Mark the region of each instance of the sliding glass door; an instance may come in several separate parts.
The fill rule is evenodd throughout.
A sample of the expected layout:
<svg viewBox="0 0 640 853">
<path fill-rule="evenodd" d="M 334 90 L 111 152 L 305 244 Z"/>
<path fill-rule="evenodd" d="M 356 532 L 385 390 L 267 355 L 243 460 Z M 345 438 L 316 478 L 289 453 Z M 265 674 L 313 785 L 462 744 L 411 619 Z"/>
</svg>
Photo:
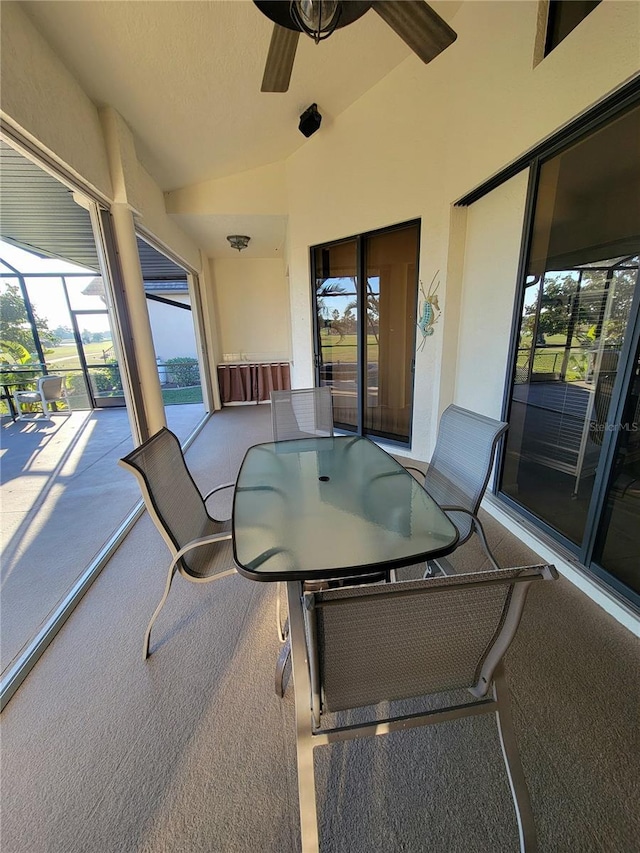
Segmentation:
<svg viewBox="0 0 640 853">
<path fill-rule="evenodd" d="M 538 165 L 532 218 L 509 405 L 509 431 L 505 443 L 500 482 L 500 493 L 515 503 L 628 598 L 640 600 L 640 431 L 638 360 L 640 288 L 640 106 L 635 106 Z"/>
<path fill-rule="evenodd" d="M 357 239 L 350 239 L 340 243 L 314 249 L 312 256 L 315 283 L 316 351 L 317 385 L 322 386 L 328 385 L 332 390 L 335 425 L 340 428 L 357 432 L 359 420 L 360 379 L 359 362 L 359 324 L 360 305 L 358 279 L 358 261 L 359 247 Z"/>
<path fill-rule="evenodd" d="M 334 406 L 334 421 L 337 427 L 349 431 L 381 437 L 408 444 L 410 440 L 413 394 L 413 356 L 415 339 L 419 237 L 419 222 L 413 222 L 382 231 L 373 232 L 312 249 L 313 296 L 315 305 L 315 353 L 318 384 L 331 386 Z"/>
</svg>

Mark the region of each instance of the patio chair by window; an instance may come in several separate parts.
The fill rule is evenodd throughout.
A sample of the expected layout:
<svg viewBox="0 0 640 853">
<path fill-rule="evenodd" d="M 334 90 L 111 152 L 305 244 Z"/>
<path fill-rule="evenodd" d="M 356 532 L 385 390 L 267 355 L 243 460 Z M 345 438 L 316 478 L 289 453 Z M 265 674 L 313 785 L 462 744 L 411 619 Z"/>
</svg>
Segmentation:
<svg viewBox="0 0 640 853">
<path fill-rule="evenodd" d="M 323 387 L 291 390 L 272 391 L 270 395 L 272 419 L 273 437 L 274 441 L 333 435 L 333 416 L 331 390 L 327 385 Z"/>
<path fill-rule="evenodd" d="M 440 420 L 435 448 L 423 482 L 424 488 L 448 515 L 459 531 L 458 548 L 476 533 L 489 560 L 495 569 L 499 567 L 489 547 L 483 527 L 478 517 L 478 512 L 490 476 L 498 441 L 508 428 L 508 424 L 451 404 L 443 413 Z M 446 559 L 430 562 L 427 568 L 427 574 L 435 567 L 449 574 L 453 571 Z M 407 466 L 409 470 L 419 471 L 418 469 Z"/>
<path fill-rule="evenodd" d="M 303 616 L 300 608 L 291 616 L 294 648 L 306 648 L 308 665 L 295 674 L 297 748 L 302 850 L 309 853 L 318 849 L 313 748 L 334 742 L 396 731 L 494 712 L 517 818 L 521 852 L 532 853 L 536 845 L 536 833 L 525 779 L 512 724 L 509 695 L 501 660 L 515 634 L 531 582 L 557 579 L 555 567 L 542 565 L 387 584 L 304 593 Z M 460 704 L 380 719 L 376 717 L 363 724 L 322 726 L 323 714 L 372 706 L 383 702 L 448 693 L 457 690 L 468 690 L 474 699 Z"/>
<path fill-rule="evenodd" d="M 144 636 L 143 653 L 145 660 L 149 655 L 151 629 L 166 600 L 176 571 L 190 581 L 205 582 L 216 580 L 235 573 L 231 543 L 231 520 L 217 520 L 208 513 L 205 503 L 213 494 L 223 489 L 233 487 L 234 483 L 222 484 L 202 496 L 187 467 L 177 436 L 164 426 L 161 430 L 120 461 L 120 465 L 133 473 L 138 481 L 147 510 L 174 557 L 170 564 L 164 593 L 151 619 Z"/>
<path fill-rule="evenodd" d="M 68 410 L 66 414 L 71 414 L 71 407 L 67 395 L 64 376 L 60 375 L 51 374 L 39 378 L 37 385 L 37 390 L 33 391 L 16 390 L 13 395 L 18 416 L 18 420 L 36 420 L 42 415 L 46 419 L 50 418 L 49 405 L 53 411 L 57 411 L 56 404 L 62 402 L 66 404 Z M 34 404 L 41 406 L 42 412 L 32 412 L 31 408 Z M 29 410 L 23 411 L 25 405 L 29 405 Z"/>
</svg>

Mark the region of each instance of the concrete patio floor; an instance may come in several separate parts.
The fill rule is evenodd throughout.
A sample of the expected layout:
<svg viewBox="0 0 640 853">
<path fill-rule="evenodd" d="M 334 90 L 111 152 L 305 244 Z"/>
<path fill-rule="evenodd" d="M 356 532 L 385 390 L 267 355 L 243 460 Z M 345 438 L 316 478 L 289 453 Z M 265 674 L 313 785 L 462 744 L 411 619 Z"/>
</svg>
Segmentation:
<svg viewBox="0 0 640 853">
<path fill-rule="evenodd" d="M 0 542 L 3 553 L 0 590 L 0 660 L 3 672 L 27 644 L 141 497 L 135 479 L 117 465 L 117 460 L 133 449 L 127 412 L 122 408 L 54 414 L 52 420 L 12 422 L 10 418 L 3 418 L 0 430 Z M 184 442 L 205 415 L 203 404 L 167 406 L 166 413 L 168 425 Z"/>
<path fill-rule="evenodd" d="M 163 590 L 170 554 L 149 516 L 144 513 L 2 713 L 2 853 L 247 853 L 258 850 L 294 853 L 300 850 L 293 690 L 280 699 L 274 692 L 274 663 L 280 648 L 275 629 L 275 587 L 234 575 L 212 584 L 194 584 L 178 577 L 153 632 L 151 658 L 142 661 L 143 632 Z M 532 587 L 520 630 L 506 656 L 517 738 L 532 799 L 541 853 L 630 853 L 638 848 L 637 770 L 638 640 L 565 579 Z M 320 748 L 315 758 L 321 840 L 325 853 L 400 852 L 501 853 L 518 850 L 517 829 L 495 723 L 488 716 Z M 209 419 L 185 456 L 200 490 L 235 479 L 247 446 L 271 439 L 270 406 L 226 407 Z M 513 566 L 541 562 L 538 556 L 484 512 L 485 530 L 500 565 Z M 473 539 L 450 558 L 459 572 L 483 568 L 482 548 Z"/>
</svg>

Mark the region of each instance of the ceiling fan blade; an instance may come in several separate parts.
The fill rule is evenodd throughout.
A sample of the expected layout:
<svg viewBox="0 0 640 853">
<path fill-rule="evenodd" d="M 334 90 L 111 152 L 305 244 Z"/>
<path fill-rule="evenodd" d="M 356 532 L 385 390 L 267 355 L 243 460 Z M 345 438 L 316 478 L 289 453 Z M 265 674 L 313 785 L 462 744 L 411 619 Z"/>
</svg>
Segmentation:
<svg viewBox="0 0 640 853">
<path fill-rule="evenodd" d="M 261 92 L 286 92 L 288 89 L 300 33 L 274 24 L 261 88 Z"/>
<path fill-rule="evenodd" d="M 372 3 L 372 7 L 397 34 L 426 64 L 456 40 L 457 34 L 429 5 L 421 0 L 378 0 Z"/>
</svg>

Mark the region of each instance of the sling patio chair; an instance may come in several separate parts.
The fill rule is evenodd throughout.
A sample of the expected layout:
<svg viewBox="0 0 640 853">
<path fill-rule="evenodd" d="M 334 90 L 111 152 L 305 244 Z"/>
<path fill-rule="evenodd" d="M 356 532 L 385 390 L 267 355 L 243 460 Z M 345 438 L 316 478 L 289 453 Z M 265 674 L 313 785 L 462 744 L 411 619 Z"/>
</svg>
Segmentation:
<svg viewBox="0 0 640 853">
<path fill-rule="evenodd" d="M 17 420 L 26 421 L 31 421 L 39 419 L 50 419 L 51 411 L 57 411 L 57 404 L 64 403 L 67 408 L 66 414 L 71 414 L 71 408 L 67 394 L 64 375 L 49 374 L 38 379 L 36 391 L 15 390 L 13 394 L 17 416 Z M 30 410 L 33 405 L 40 405 L 42 412 L 34 412 Z M 23 410 L 23 406 L 30 406 L 28 411 Z"/>
<path fill-rule="evenodd" d="M 318 853 L 318 840 L 313 753 L 315 747 L 349 739 L 382 734 L 494 712 L 496 716 L 502 751 L 515 808 L 522 853 L 533 853 L 536 848 L 536 833 L 526 782 L 518 751 L 511 718 L 509 694 L 501 661 L 517 630 L 528 590 L 533 581 L 557 579 L 555 566 L 539 565 L 390 583 L 385 585 L 307 592 L 301 590 L 302 604 L 291 613 L 291 629 L 294 652 L 294 676 L 300 816 L 303 853 Z M 467 689 L 473 699 L 445 707 L 380 718 L 380 713 L 394 712 L 387 706 L 366 712 L 367 723 L 351 725 L 352 714 L 342 719 L 338 713 L 396 701 L 449 693 Z M 323 726 L 324 713 L 338 714 Z"/>
<path fill-rule="evenodd" d="M 426 474 L 411 466 L 406 467 L 424 477 L 423 487 L 446 513 L 459 531 L 458 548 L 470 539 L 475 531 L 491 564 L 497 570 L 499 566 L 489 546 L 478 512 L 491 472 L 498 442 L 508 428 L 508 423 L 499 421 L 455 405 L 450 405 L 443 413 L 440 419 L 435 447 Z M 429 561 L 424 576 L 437 572 L 452 573 L 453 568 L 447 559 Z"/>
<path fill-rule="evenodd" d="M 333 418 L 331 389 L 327 386 L 302 389 L 272 391 L 270 395 L 273 436 L 274 441 L 333 435 Z"/>
<path fill-rule="evenodd" d="M 278 441 L 318 437 L 330 437 L 334 435 L 332 396 L 331 388 L 327 386 L 300 389 L 273 391 L 270 393 L 273 440 Z M 282 584 L 278 582 L 276 592 L 276 620 L 279 639 L 283 645 L 276 668 L 275 687 L 277 695 L 283 697 L 285 688 L 284 671 L 290 655 L 290 647 L 287 622 L 282 620 Z M 357 578 L 357 583 L 377 583 L 389 579 L 388 573 L 378 573 Z M 347 577 L 335 582 L 341 586 L 354 582 Z M 326 586 L 334 583 L 330 578 L 326 581 L 316 582 L 316 586 Z"/>
<path fill-rule="evenodd" d="M 215 493 L 227 488 L 233 488 L 236 483 L 228 483 L 218 486 L 202 496 L 187 467 L 177 436 L 164 426 L 162 429 L 121 460 L 118 464 L 133 473 L 138 481 L 147 511 L 162 535 L 173 557 L 170 563 L 164 593 L 151 619 L 144 636 L 143 653 L 145 660 L 149 655 L 151 629 L 167 598 L 176 571 L 191 581 L 199 583 L 220 579 L 236 572 L 232 551 L 231 520 L 217 520 L 207 512 L 206 501 Z"/>
</svg>

